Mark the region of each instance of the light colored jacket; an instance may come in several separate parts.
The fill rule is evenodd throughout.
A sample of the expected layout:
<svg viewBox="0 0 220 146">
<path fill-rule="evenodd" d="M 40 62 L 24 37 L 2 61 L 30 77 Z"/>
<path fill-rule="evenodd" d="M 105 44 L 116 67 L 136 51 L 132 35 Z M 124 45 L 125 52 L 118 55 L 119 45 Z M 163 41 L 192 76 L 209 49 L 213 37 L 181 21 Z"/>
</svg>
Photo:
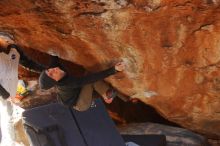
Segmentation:
<svg viewBox="0 0 220 146">
<path fill-rule="evenodd" d="M 10 94 L 10 96 L 15 96 L 16 94 L 16 90 L 18 82 L 18 67 L 20 56 L 16 49 L 11 49 L 9 53 L 10 54 L 5 54 L 4 52 L 0 53 L 0 83 Z"/>
</svg>

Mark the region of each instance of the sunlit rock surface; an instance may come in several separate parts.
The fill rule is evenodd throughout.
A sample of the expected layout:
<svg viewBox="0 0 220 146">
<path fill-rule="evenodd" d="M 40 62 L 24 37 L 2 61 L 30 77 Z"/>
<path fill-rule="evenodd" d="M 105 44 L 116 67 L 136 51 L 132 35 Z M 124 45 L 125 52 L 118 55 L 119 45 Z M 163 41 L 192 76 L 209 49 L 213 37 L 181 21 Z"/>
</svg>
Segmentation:
<svg viewBox="0 0 220 146">
<path fill-rule="evenodd" d="M 0 15 L 0 31 L 6 33 L 13 35 L 16 42 L 28 50 L 33 49 L 50 54 L 54 53 L 58 55 L 62 58 L 82 66 L 86 69 L 93 72 L 106 68 L 118 60 L 124 60 L 127 67 L 126 71 L 117 75 L 106 79 L 118 90 L 131 98 L 138 98 L 144 102 L 154 107 L 162 116 L 187 128 L 206 135 L 212 138 L 220 138 L 220 132 L 220 65 L 220 13 L 219 0 L 184 0 L 180 1 L 176 0 L 90 0 L 0 0 L 0 6 L 1 10 Z M 32 57 L 42 60 L 40 55 L 39 57 L 32 53 Z"/>
</svg>

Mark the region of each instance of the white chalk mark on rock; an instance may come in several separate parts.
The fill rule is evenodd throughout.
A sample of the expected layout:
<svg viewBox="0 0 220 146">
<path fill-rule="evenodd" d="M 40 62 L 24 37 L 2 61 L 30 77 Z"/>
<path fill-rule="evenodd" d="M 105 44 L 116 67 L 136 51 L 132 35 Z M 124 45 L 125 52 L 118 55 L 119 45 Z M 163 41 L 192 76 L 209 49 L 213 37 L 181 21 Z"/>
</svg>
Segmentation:
<svg viewBox="0 0 220 146">
<path fill-rule="evenodd" d="M 153 98 L 151 97 L 155 96 L 159 94 L 153 91 L 143 91 L 145 92 L 136 93 L 131 96 L 131 98 L 139 98 L 137 99 L 144 98 Z"/>
</svg>

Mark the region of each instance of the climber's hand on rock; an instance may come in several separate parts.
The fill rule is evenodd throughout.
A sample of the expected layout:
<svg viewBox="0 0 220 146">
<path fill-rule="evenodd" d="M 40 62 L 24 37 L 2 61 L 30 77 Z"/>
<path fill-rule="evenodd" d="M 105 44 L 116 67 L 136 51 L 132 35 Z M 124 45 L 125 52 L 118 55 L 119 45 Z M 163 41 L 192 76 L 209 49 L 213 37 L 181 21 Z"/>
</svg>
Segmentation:
<svg viewBox="0 0 220 146">
<path fill-rule="evenodd" d="M 14 40 L 11 39 L 9 35 L 5 34 L 0 34 L 0 46 L 4 48 L 7 48 L 8 45 L 11 44 L 15 43 Z"/>
<path fill-rule="evenodd" d="M 120 72 L 124 70 L 125 70 L 125 63 L 122 61 L 115 64 L 115 70 Z"/>
</svg>

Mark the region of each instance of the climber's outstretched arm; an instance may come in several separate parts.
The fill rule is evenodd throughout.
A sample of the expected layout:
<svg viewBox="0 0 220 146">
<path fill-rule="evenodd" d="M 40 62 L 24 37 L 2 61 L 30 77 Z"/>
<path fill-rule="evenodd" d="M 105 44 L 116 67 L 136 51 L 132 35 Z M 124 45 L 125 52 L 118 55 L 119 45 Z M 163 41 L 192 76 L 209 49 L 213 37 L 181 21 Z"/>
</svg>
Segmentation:
<svg viewBox="0 0 220 146">
<path fill-rule="evenodd" d="M 24 53 L 20 47 L 14 44 L 10 44 L 9 46 L 8 44 L 7 50 L 11 51 L 9 50 L 13 48 L 15 49 L 19 52 L 20 56 L 19 64 L 20 64 L 24 67 L 31 71 L 39 73 L 46 69 L 46 66 L 43 65 L 34 61 L 24 54 Z"/>
</svg>

